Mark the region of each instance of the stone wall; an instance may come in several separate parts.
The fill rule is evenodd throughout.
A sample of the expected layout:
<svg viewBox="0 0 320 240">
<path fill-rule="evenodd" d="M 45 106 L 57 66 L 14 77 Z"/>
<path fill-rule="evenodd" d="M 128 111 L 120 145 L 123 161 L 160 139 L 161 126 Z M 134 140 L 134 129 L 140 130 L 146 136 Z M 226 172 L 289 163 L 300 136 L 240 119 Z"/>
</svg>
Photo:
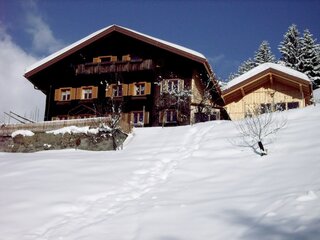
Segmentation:
<svg viewBox="0 0 320 240">
<path fill-rule="evenodd" d="M 71 133 L 57 134 L 41 132 L 38 132 L 31 136 L 16 135 L 15 137 L 7 136 L 0 136 L 0 151 L 5 152 L 33 152 L 47 150 L 70 149 L 70 148 L 77 149 L 98 151 L 115 150 L 121 148 L 122 145 L 127 136 L 127 135 L 119 130 L 111 134 L 110 132 L 100 131 L 96 134 L 88 133 Z"/>
</svg>

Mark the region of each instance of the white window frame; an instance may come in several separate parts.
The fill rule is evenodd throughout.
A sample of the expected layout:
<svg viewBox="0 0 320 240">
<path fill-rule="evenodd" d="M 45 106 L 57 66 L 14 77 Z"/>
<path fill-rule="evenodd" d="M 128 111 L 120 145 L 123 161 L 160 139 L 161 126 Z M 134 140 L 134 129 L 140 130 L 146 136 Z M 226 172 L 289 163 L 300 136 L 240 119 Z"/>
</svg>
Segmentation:
<svg viewBox="0 0 320 240">
<path fill-rule="evenodd" d="M 170 92 L 175 91 L 173 90 L 179 91 L 180 89 L 180 80 L 178 79 L 169 79 L 167 82 L 167 90 Z"/>
<path fill-rule="evenodd" d="M 177 78 L 173 78 L 171 79 L 165 79 L 162 81 L 161 88 L 161 92 L 166 92 L 171 93 L 175 91 L 179 92 L 179 91 L 183 90 L 183 86 L 184 80 L 182 79 Z"/>
<path fill-rule="evenodd" d="M 146 84 L 144 83 L 136 83 L 134 86 L 134 95 L 137 96 L 145 95 L 146 91 Z"/>
<path fill-rule="evenodd" d="M 61 89 L 61 101 L 70 101 L 71 99 L 71 90 L 70 88 L 68 89 Z"/>
<path fill-rule="evenodd" d="M 92 99 L 93 97 L 93 91 L 92 87 L 87 87 L 89 88 L 83 88 L 82 91 L 82 99 Z"/>
<path fill-rule="evenodd" d="M 143 126 L 144 124 L 144 112 L 142 111 L 136 111 L 132 112 L 133 116 L 133 120 L 132 121 L 134 126 Z"/>
</svg>

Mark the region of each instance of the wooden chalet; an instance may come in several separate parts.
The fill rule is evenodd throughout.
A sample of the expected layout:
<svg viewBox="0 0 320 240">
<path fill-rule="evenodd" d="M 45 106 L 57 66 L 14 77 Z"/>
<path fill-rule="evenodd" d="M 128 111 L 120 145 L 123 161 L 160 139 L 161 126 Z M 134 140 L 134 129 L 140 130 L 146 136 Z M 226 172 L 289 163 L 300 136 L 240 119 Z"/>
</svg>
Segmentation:
<svg viewBox="0 0 320 240">
<path fill-rule="evenodd" d="M 258 66 L 244 74 L 234 79 L 228 83 L 222 94 L 225 104 L 225 108 L 232 120 L 236 120 L 244 118 L 254 110 L 259 109 L 261 113 L 267 111 L 285 110 L 304 107 L 310 104 L 312 93 L 312 86 L 308 77 L 304 74 L 284 66 L 272 63 L 265 63 Z"/>
<path fill-rule="evenodd" d="M 126 124 L 149 126 L 176 124 L 188 124 L 198 121 L 197 116 L 201 97 L 203 93 L 205 83 L 210 82 L 212 98 L 210 103 L 218 107 L 209 114 L 207 119 L 220 118 L 220 108 L 223 104 L 219 87 L 214 79 L 214 75 L 208 62 L 202 54 L 186 48 L 116 25 L 112 25 L 96 32 L 51 55 L 28 68 L 24 76 L 39 90 L 43 92 L 46 96 L 45 120 L 88 118 L 107 115 L 112 112 L 113 106 L 121 106 L 121 118 Z M 191 93 L 188 103 L 188 113 L 186 118 L 180 117 L 180 110 L 173 105 L 162 109 L 157 108 L 161 92 L 174 87 L 180 89 L 190 89 Z"/>
</svg>

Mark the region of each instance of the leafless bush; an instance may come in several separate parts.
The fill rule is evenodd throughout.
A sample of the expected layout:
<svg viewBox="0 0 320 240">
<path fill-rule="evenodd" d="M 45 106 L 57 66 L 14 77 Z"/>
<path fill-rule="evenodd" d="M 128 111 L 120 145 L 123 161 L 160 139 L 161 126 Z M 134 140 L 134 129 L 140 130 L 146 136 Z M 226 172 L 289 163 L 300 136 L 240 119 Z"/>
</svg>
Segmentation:
<svg viewBox="0 0 320 240">
<path fill-rule="evenodd" d="M 262 156 L 267 154 L 267 150 L 264 146 L 264 141 L 271 136 L 275 134 L 286 125 L 287 119 L 281 116 L 275 116 L 274 112 L 268 109 L 261 115 L 261 108 L 255 108 L 251 111 L 247 111 L 247 116 L 244 120 L 236 122 L 236 127 L 239 132 L 242 139 L 244 145 L 248 146 L 254 149 L 256 153 L 260 153 L 256 150 L 259 148 L 261 157 Z"/>
</svg>

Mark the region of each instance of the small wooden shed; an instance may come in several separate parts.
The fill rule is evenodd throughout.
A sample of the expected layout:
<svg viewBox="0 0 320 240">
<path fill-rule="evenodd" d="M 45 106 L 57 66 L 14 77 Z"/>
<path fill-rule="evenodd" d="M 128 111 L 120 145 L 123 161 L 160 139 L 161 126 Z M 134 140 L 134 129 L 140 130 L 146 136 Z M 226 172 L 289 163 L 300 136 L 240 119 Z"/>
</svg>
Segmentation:
<svg viewBox="0 0 320 240">
<path fill-rule="evenodd" d="M 310 104 L 312 93 L 312 86 L 309 78 L 305 74 L 281 65 L 273 63 L 265 63 L 256 67 L 244 74 L 230 81 L 222 92 L 222 96 L 225 102 L 225 108 L 232 120 L 237 120 L 246 117 L 248 113 L 254 109 L 260 108 L 262 113 L 267 109 L 274 110 L 285 110 L 304 107 Z"/>
</svg>

